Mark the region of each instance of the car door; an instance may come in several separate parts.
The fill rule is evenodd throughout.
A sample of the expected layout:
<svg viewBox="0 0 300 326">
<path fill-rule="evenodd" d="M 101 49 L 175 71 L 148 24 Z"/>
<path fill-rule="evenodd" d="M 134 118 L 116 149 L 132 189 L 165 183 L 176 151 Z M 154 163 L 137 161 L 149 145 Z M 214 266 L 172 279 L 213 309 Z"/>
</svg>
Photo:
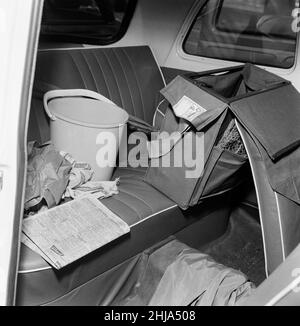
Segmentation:
<svg viewBox="0 0 300 326">
<path fill-rule="evenodd" d="M 26 131 L 36 55 L 43 0 L 16 0 L 12 1 L 0 0 L 0 39 L 1 43 L 0 60 L 0 178 L 0 305 L 14 305 L 16 277 L 18 262 L 21 226 L 23 207 L 23 199 L 26 164 L 26 146 L 25 131 Z"/>
</svg>

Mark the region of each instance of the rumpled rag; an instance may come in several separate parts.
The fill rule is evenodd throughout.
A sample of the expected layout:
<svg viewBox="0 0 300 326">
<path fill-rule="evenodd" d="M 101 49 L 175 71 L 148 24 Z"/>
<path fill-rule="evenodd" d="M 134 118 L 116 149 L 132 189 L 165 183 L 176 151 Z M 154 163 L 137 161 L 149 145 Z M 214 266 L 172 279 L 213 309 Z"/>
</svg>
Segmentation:
<svg viewBox="0 0 300 326">
<path fill-rule="evenodd" d="M 36 142 L 30 142 L 28 145 L 28 157 L 27 176 L 25 196 L 25 211 L 41 212 L 43 210 L 57 206 L 65 198 L 70 198 L 74 199 L 87 194 L 93 194 L 96 198 L 101 199 L 106 198 L 118 193 L 119 178 L 113 181 L 91 181 L 94 173 L 89 164 L 77 162 L 73 159 L 71 155 L 66 153 L 57 151 L 49 142 L 41 146 Z"/>
<path fill-rule="evenodd" d="M 69 178 L 69 182 L 63 196 L 65 198 L 70 198 L 75 199 L 88 194 L 93 194 L 96 198 L 100 199 L 107 198 L 119 193 L 118 187 L 120 180 L 119 178 L 113 181 L 92 181 L 92 179 L 94 172 L 89 164 L 87 163 L 76 162 L 70 154 L 63 152 L 59 153 L 72 165 L 72 169 Z"/>
<path fill-rule="evenodd" d="M 25 196 L 25 211 L 41 204 L 44 198 L 48 207 L 51 208 L 59 204 L 69 181 L 69 175 L 72 168 L 71 164 L 61 156 L 57 150 L 52 145 L 48 143 L 41 145 L 35 142 L 30 142 L 28 145 L 28 155 L 27 176 Z"/>
</svg>

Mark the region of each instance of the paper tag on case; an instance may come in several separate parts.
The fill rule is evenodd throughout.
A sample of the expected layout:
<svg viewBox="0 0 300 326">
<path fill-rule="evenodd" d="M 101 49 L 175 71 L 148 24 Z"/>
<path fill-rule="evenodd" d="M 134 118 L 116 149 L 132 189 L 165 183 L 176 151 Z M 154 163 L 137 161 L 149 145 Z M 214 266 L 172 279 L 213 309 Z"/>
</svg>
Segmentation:
<svg viewBox="0 0 300 326">
<path fill-rule="evenodd" d="M 205 109 L 197 103 L 193 101 L 193 100 L 186 96 L 183 96 L 179 102 L 173 107 L 175 115 L 188 121 L 191 122 L 196 118 L 207 111 L 206 109 Z"/>
</svg>

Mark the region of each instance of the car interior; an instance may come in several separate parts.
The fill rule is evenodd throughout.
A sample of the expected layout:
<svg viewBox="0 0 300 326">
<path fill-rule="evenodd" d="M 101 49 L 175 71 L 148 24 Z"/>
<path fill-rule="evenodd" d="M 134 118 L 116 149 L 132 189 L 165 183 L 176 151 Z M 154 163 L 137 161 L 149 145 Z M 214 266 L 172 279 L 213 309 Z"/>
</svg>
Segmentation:
<svg viewBox="0 0 300 326">
<path fill-rule="evenodd" d="M 17 287 L 17 305 L 23 306 L 32 305 L 111 305 L 122 304 L 125 288 L 130 286 L 126 280 L 144 252 L 169 239 L 175 239 L 212 257 L 219 263 L 243 272 L 258 288 L 298 244 L 300 225 L 299 221 L 290 221 L 282 217 L 286 210 L 296 212 L 299 206 L 275 194 L 266 181 L 265 171 L 252 144 L 245 135 L 243 128 L 238 125 L 240 133 L 248 153 L 249 161 L 243 171 L 243 181 L 229 191 L 200 200 L 198 204 L 183 211 L 174 201 L 145 181 L 146 167 L 118 167 L 114 170 L 113 179 L 120 178 L 119 194 L 100 201 L 130 226 L 130 234 L 120 238 L 60 270 L 55 270 L 39 255 L 23 244 L 21 246 Z M 137 118 L 158 129 L 165 115 L 157 109 L 161 102 L 160 92 L 174 77 L 188 73 L 183 67 L 165 66 L 161 58 L 157 44 L 154 51 L 150 41 L 145 37 L 144 44 L 118 43 L 126 34 L 135 14 L 147 9 L 147 1 L 117 0 L 58 0 L 45 0 L 28 128 L 27 142 L 34 141 L 43 144 L 50 141 L 50 123 L 43 107 L 43 97 L 46 92 L 56 89 L 84 89 L 96 92 L 111 100 L 130 115 Z M 202 3 L 201 7 L 207 14 L 197 16 L 190 24 L 190 32 L 184 41 L 185 51 L 191 55 L 234 61 L 241 63 L 266 64 L 272 67 L 288 68 L 293 65 L 296 42 L 295 35 L 284 35 L 280 32 L 265 34 L 263 17 L 277 15 L 279 10 L 283 15 L 288 15 L 291 7 L 295 7 L 295 1 L 286 1 L 282 9 L 275 6 L 282 1 L 253 0 L 246 6 L 239 0 L 188 1 L 192 5 Z M 172 16 L 171 7 L 165 19 Z M 297 235 L 290 238 L 292 228 Z M 232 41 L 238 44 L 234 49 L 231 45 Z"/>
</svg>

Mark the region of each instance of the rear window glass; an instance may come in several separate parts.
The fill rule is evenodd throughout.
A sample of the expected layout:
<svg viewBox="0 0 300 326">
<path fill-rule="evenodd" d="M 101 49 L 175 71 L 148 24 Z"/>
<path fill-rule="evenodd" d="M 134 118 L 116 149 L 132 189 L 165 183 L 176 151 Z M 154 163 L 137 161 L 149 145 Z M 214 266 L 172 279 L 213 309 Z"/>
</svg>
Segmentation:
<svg viewBox="0 0 300 326">
<path fill-rule="evenodd" d="M 115 42 L 121 38 L 126 32 L 135 8 L 136 0 L 45 0 L 44 7 L 41 30 L 41 40 L 45 41 L 81 43 L 105 45 Z"/>
<path fill-rule="evenodd" d="M 205 57 L 241 62 L 249 62 L 260 65 L 271 66 L 282 68 L 289 68 L 293 66 L 295 58 L 297 32 L 294 27 L 296 19 L 300 20 L 295 14 L 299 8 L 299 0 L 207 0 L 204 4 L 193 23 L 187 36 L 184 42 L 184 51 L 189 54 Z"/>
</svg>

